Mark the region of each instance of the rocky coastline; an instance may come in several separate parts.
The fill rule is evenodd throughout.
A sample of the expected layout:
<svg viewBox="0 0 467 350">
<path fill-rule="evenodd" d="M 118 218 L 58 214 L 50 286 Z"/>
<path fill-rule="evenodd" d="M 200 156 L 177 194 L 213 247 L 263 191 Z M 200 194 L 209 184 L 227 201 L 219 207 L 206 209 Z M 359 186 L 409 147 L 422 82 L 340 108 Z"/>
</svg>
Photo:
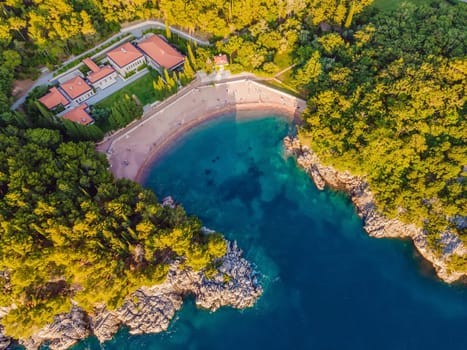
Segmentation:
<svg viewBox="0 0 467 350">
<path fill-rule="evenodd" d="M 204 309 L 214 311 L 223 306 L 228 306 L 241 309 L 253 306 L 262 293 L 262 288 L 250 263 L 242 257 L 242 252 L 235 242 L 227 242 L 227 252 L 219 263 L 218 274 L 208 280 L 202 271 L 196 272 L 191 269 L 182 267 L 180 263 L 176 262 L 171 265 L 166 279 L 163 283 L 150 287 L 142 287 L 127 297 L 123 305 L 116 310 L 110 311 L 103 306 L 96 308 L 93 314 L 88 314 L 75 304 L 69 313 L 56 315 L 54 321 L 27 339 L 21 339 L 17 342 L 29 350 L 37 349 L 46 342 L 51 350 L 65 350 L 90 335 L 94 335 L 102 342 L 111 339 L 121 326 L 128 326 L 130 334 L 157 333 L 166 330 L 175 314 L 182 306 L 184 298 L 189 295 L 193 295 L 197 306 Z M 0 350 L 7 349 L 13 340 L 3 335 L 0 325 Z"/>
<path fill-rule="evenodd" d="M 377 209 L 374 197 L 365 178 L 351 175 L 348 171 L 341 172 L 330 166 L 323 165 L 317 155 L 309 147 L 301 145 L 300 140 L 296 137 L 289 137 L 284 138 L 284 144 L 286 155 L 295 157 L 298 163 L 312 178 L 318 189 L 322 190 L 327 186 L 333 189 L 346 192 L 350 197 L 357 210 L 358 215 L 363 219 L 365 231 L 372 237 L 383 238 L 410 238 L 421 255 L 433 265 L 439 278 L 448 283 L 456 282 L 467 277 L 466 273 L 450 270 L 448 266 L 448 260 L 452 254 L 467 255 L 467 248 L 457 235 L 447 232 L 442 234 L 442 242 L 445 248 L 442 254 L 435 252 L 428 244 L 426 235 L 423 230 L 412 224 L 407 224 L 395 219 L 390 219 L 379 213 Z"/>
<path fill-rule="evenodd" d="M 12 339 L 4 334 L 4 330 L 2 325 L 0 325 L 0 350 L 7 349 L 10 345 L 12 343 Z M 6 315 L 9 311 L 10 309 L 8 308 L 0 307 L 0 319 Z"/>
</svg>

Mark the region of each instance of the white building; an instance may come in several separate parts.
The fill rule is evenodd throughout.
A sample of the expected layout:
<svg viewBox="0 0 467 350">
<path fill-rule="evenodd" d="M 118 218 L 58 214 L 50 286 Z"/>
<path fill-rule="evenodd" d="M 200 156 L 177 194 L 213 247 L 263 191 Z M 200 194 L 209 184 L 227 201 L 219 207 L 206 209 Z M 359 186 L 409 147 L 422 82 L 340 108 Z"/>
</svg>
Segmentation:
<svg viewBox="0 0 467 350">
<path fill-rule="evenodd" d="M 95 91 L 79 76 L 65 82 L 60 85 L 61 88 L 71 100 L 79 104 L 80 103 L 86 100 L 95 94 Z"/>
<path fill-rule="evenodd" d="M 108 65 L 105 65 L 101 67 L 97 66 L 90 58 L 87 58 L 82 61 L 92 71 L 87 74 L 87 79 L 95 89 L 96 88 L 104 89 L 109 86 L 116 82 L 117 77 L 117 73 L 115 69 Z"/>
<path fill-rule="evenodd" d="M 132 43 L 128 42 L 107 53 L 107 56 L 110 63 L 117 71 L 120 75 L 124 77 L 130 72 L 135 70 L 142 65 L 146 63 L 145 57 Z"/>
<path fill-rule="evenodd" d="M 138 47 L 144 52 L 147 57 L 148 63 L 160 72 L 163 72 L 164 69 L 171 71 L 183 66 L 186 57 L 179 52 L 160 37 L 157 35 L 152 35 L 138 43 Z"/>
</svg>

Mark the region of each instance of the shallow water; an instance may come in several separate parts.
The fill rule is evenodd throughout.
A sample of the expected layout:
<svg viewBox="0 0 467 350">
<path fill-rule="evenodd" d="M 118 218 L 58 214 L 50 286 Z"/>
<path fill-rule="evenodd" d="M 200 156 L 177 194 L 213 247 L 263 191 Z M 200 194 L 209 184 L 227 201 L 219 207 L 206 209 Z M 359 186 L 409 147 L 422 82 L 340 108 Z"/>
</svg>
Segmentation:
<svg viewBox="0 0 467 350">
<path fill-rule="evenodd" d="M 370 238 L 363 232 L 361 220 L 357 217 L 351 204 L 344 195 L 330 191 L 318 191 L 309 179 L 296 165 L 293 159 L 284 159 L 281 139 L 292 130 L 284 119 L 273 116 L 253 119 L 240 119 L 230 116 L 211 122 L 193 131 L 154 165 L 148 174 L 145 185 L 155 190 L 160 199 L 171 194 L 189 213 L 199 216 L 207 227 L 221 231 L 230 239 L 235 239 L 244 250 L 247 257 L 261 273 L 265 292 L 254 308 L 242 311 L 225 308 L 213 313 L 196 309 L 192 300 L 188 300 L 166 333 L 155 335 L 131 336 L 124 329 L 111 341 L 101 346 L 106 349 L 313 349 L 467 349 L 467 288 L 449 286 L 436 280 L 432 274 L 426 273 L 410 242 Z M 101 349 L 95 337 L 78 344 L 77 349 Z"/>
</svg>

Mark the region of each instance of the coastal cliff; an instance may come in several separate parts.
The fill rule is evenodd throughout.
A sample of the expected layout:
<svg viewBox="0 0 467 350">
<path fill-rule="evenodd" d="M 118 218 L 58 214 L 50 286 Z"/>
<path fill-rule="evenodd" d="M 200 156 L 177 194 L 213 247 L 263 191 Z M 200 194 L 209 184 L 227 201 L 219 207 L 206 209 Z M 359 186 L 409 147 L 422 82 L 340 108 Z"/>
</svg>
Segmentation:
<svg viewBox="0 0 467 350">
<path fill-rule="evenodd" d="M 4 330 L 2 325 L 0 325 L 0 350 L 2 350 L 6 349 L 10 346 L 12 339 L 4 334 Z M 0 319 L 6 315 L 9 311 L 9 308 L 0 307 Z"/>
<path fill-rule="evenodd" d="M 123 305 L 116 310 L 110 311 L 103 306 L 97 307 L 92 315 L 85 312 L 78 306 L 74 305 L 69 313 L 55 316 L 54 322 L 45 327 L 28 339 L 22 339 L 18 342 L 29 350 L 37 349 L 43 344 L 47 343 L 50 349 L 55 350 L 67 349 L 81 340 L 91 335 L 95 335 L 101 342 L 111 339 L 121 326 L 127 326 L 131 334 L 155 333 L 161 332 L 167 329 L 176 311 L 182 307 L 184 297 L 192 294 L 198 307 L 214 311 L 223 306 L 229 306 L 240 309 L 252 307 L 262 293 L 262 288 L 250 263 L 242 257 L 242 252 L 237 246 L 236 242 L 227 242 L 227 252 L 220 260 L 216 275 L 208 279 L 202 271 L 196 272 L 189 268 L 183 267 L 177 261 L 171 265 L 166 279 L 163 283 L 150 287 L 142 287 L 127 297 Z M 0 325 L 0 350 L 5 349 L 10 345 L 10 339 L 2 335 L 2 330 Z"/>
<path fill-rule="evenodd" d="M 284 142 L 285 150 L 287 155 L 296 157 L 298 163 L 312 178 L 318 189 L 323 190 L 325 186 L 348 193 L 357 210 L 358 215 L 363 219 L 365 231 L 371 236 L 379 238 L 410 238 L 421 255 L 433 265 L 439 278 L 448 283 L 454 282 L 465 277 L 467 273 L 449 270 L 448 261 L 452 254 L 467 255 L 467 249 L 457 235 L 446 232 L 442 234 L 442 242 L 446 248 L 441 255 L 429 246 L 426 235 L 422 229 L 412 224 L 406 224 L 399 220 L 388 218 L 378 212 L 374 196 L 371 191 L 365 177 L 355 176 L 346 171 L 341 173 L 331 166 L 326 166 L 321 163 L 318 156 L 309 147 L 301 145 L 298 138 L 285 137 Z"/>
</svg>

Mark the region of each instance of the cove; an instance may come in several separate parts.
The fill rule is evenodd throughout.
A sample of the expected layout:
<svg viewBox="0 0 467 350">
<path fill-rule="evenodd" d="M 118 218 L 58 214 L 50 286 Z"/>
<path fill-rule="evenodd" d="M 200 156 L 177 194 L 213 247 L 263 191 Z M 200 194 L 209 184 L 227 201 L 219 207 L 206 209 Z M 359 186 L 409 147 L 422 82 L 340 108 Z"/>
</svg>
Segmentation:
<svg viewBox="0 0 467 350">
<path fill-rule="evenodd" d="M 102 346 L 106 349 L 380 349 L 467 349 L 467 288 L 459 286 L 450 286 L 436 280 L 430 271 L 426 272 L 408 241 L 368 238 L 352 205 L 343 194 L 331 191 L 318 191 L 306 174 L 297 167 L 293 159 L 284 159 L 281 139 L 294 130 L 285 118 L 271 115 L 253 118 L 229 115 L 193 129 L 148 170 L 144 185 L 154 190 L 160 199 L 170 195 L 190 213 L 199 217 L 205 226 L 223 232 L 228 239 L 236 241 L 261 274 L 264 293 L 254 308 L 241 311 L 225 308 L 213 313 L 197 309 L 189 299 L 173 322 L 168 332 L 154 335 L 132 336 L 124 329 Z M 77 345 L 75 349 L 101 349 L 94 337 Z"/>
</svg>

